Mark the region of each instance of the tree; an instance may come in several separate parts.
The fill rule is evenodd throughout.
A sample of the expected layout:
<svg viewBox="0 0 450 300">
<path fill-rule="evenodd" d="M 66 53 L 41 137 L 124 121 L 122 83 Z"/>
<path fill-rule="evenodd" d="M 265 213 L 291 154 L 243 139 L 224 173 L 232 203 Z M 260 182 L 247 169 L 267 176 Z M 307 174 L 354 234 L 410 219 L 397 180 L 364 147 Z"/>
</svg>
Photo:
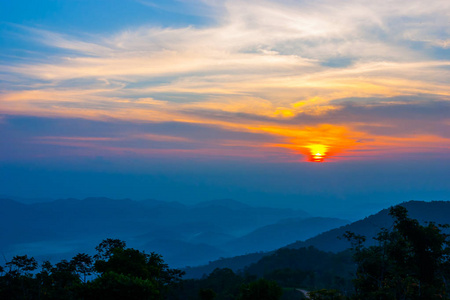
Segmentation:
<svg viewBox="0 0 450 300">
<path fill-rule="evenodd" d="M 79 277 L 81 281 L 85 284 L 88 276 L 92 275 L 94 268 L 93 261 L 92 257 L 87 254 L 83 253 L 80 253 L 73 257 L 70 263 L 73 265 L 75 271 Z"/>
<path fill-rule="evenodd" d="M 93 299 L 136 299 L 143 300 L 147 299 L 156 300 L 165 299 L 167 290 L 180 281 L 184 272 L 176 269 L 171 269 L 164 262 L 161 255 L 154 253 L 147 254 L 138 250 L 130 248 L 125 248 L 125 242 L 115 239 L 106 239 L 97 246 L 97 254 L 93 257 L 83 253 L 78 254 L 69 261 L 63 260 L 53 265 L 48 261 L 43 262 L 40 273 L 34 272 L 38 265 L 34 258 L 26 256 L 15 256 L 11 261 L 6 263 L 7 272 L 3 267 L 0 267 L 0 299 L 38 299 L 42 300 L 59 299 L 75 300 L 80 299 L 86 300 Z M 99 275 L 95 279 L 89 278 L 95 271 Z"/>
<path fill-rule="evenodd" d="M 41 271 L 36 275 L 36 279 L 39 281 L 40 287 L 39 299 L 77 299 L 80 292 L 79 287 L 80 289 L 81 280 L 76 272 L 76 268 L 72 261 L 63 260 L 54 265 L 47 261 L 42 264 Z"/>
<path fill-rule="evenodd" d="M 200 289 L 199 292 L 199 299 L 202 300 L 214 300 L 216 298 L 217 294 L 211 289 Z"/>
<path fill-rule="evenodd" d="M 84 295 L 84 299 L 89 300 L 105 299 L 114 300 L 121 300 L 126 299 L 135 300 L 143 300 L 150 299 L 152 300 L 163 299 L 162 291 L 158 289 L 154 282 L 151 280 L 124 274 L 117 273 L 109 271 L 104 273 L 99 277 L 87 284 Z"/>
<path fill-rule="evenodd" d="M 331 289 L 333 290 L 322 289 L 321 290 L 313 291 L 309 292 L 309 299 L 314 300 L 342 300 L 349 299 L 343 295 L 337 290 Z"/>
<path fill-rule="evenodd" d="M 169 286 L 173 285 L 179 282 L 184 272 L 176 269 L 171 269 L 164 262 L 161 255 L 154 253 L 147 254 L 138 250 L 131 248 L 125 248 L 125 242 L 118 240 L 106 239 L 96 248 L 98 252 L 96 256 L 95 269 L 101 276 L 88 283 L 86 295 L 91 295 L 92 299 L 96 299 L 100 296 L 110 299 L 162 299 Z"/>
<path fill-rule="evenodd" d="M 111 257 L 112 254 L 115 249 L 124 249 L 126 246 L 126 242 L 118 239 L 106 238 L 108 239 L 103 240 L 95 249 L 97 252 L 97 254 L 93 256 L 95 260 L 105 260 Z"/>
<path fill-rule="evenodd" d="M 37 282 L 34 280 L 32 272 L 37 269 L 38 264 L 34 258 L 26 255 L 21 256 L 17 254 L 11 261 L 6 263 L 8 270 L 4 276 L 2 276 L 0 283 L 0 299 L 29 299 L 34 297 L 37 290 Z"/>
<path fill-rule="evenodd" d="M 6 264 L 9 268 L 9 273 L 13 273 L 16 274 L 20 276 L 31 276 L 31 272 L 35 270 L 36 270 L 38 265 L 36 261 L 33 257 L 29 258 L 28 258 L 27 254 L 22 256 L 18 255 L 13 257 L 11 261 L 6 263 Z"/>
<path fill-rule="evenodd" d="M 276 300 L 280 299 L 283 293 L 282 289 L 276 282 L 267 280 L 262 278 L 248 284 L 244 284 L 241 289 L 241 293 L 238 300 Z"/>
<path fill-rule="evenodd" d="M 378 245 L 369 247 L 363 247 L 364 238 L 349 232 L 345 236 L 351 241 L 355 252 L 354 257 L 357 267 L 355 283 L 355 299 L 396 299 L 419 300 L 448 299 L 446 282 L 450 271 L 450 244 L 448 240 L 448 235 L 441 231 L 448 226 L 437 225 L 431 222 L 421 226 L 417 220 L 408 217 L 407 210 L 401 206 L 397 206 L 390 209 L 389 213 L 394 219 L 393 230 L 382 229 L 377 236 Z"/>
</svg>

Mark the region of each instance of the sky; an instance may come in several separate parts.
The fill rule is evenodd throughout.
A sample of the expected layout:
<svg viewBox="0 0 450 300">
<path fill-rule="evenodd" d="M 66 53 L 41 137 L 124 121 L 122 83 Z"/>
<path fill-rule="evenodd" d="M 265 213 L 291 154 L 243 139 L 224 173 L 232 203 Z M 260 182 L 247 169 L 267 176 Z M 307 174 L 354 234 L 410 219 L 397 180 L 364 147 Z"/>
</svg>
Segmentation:
<svg viewBox="0 0 450 300">
<path fill-rule="evenodd" d="M 382 0 L 255 1 L 177 0 L 158 1 L 144 0 L 17 0 L 0 2 L 0 195 L 30 198 L 54 198 L 100 196 L 141 199 L 149 198 L 190 203 L 214 199 L 229 198 L 256 205 L 302 208 L 314 214 L 356 218 L 397 203 L 412 200 L 450 200 L 450 13 L 450 2 L 445 0 L 418 1 Z"/>
</svg>

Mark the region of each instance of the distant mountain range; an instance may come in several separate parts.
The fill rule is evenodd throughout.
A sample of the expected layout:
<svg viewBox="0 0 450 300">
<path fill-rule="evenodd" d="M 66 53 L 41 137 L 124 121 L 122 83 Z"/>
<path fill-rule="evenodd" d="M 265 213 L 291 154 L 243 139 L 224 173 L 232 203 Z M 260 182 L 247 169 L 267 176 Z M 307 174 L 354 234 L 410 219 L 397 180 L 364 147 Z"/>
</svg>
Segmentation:
<svg viewBox="0 0 450 300">
<path fill-rule="evenodd" d="M 282 249 L 298 249 L 311 246 L 323 251 L 335 252 L 335 253 L 343 251 L 350 247 L 350 243 L 342 237 L 346 231 L 350 231 L 362 235 L 366 237 L 366 245 L 375 244 L 374 238 L 381 228 L 391 229 L 393 225 L 393 220 L 389 214 L 389 209 L 384 209 L 379 212 L 363 219 L 346 225 L 338 225 L 339 227 L 326 231 L 304 241 L 299 241 L 287 245 Z M 416 201 L 410 201 L 400 204 L 408 210 L 408 215 L 422 223 L 429 222 L 433 222 L 437 224 L 450 224 L 450 201 L 434 201 L 430 202 Z M 187 273 L 186 278 L 197 278 L 209 273 L 218 267 L 223 268 L 227 267 L 235 271 L 241 270 L 259 261 L 264 257 L 272 255 L 275 251 L 257 252 L 250 254 L 213 261 L 206 265 L 186 269 Z M 312 222 L 314 219 L 299 220 L 299 223 L 306 222 Z M 259 232 L 260 229 L 253 232 Z"/>
<path fill-rule="evenodd" d="M 313 217 L 301 210 L 256 207 L 228 199 L 204 202 L 194 205 L 186 205 L 176 202 L 167 202 L 154 200 L 136 201 L 128 199 L 116 200 L 105 198 L 88 198 L 83 200 L 73 199 L 65 199 L 53 201 L 23 203 L 9 199 L 0 199 L 0 253 L 9 259 L 18 254 L 27 254 L 35 257 L 39 260 L 57 260 L 70 258 L 77 253 L 84 252 L 90 253 L 99 242 L 108 237 L 125 240 L 129 246 L 149 252 L 155 252 L 163 255 L 164 260 L 172 267 L 197 266 L 188 268 L 187 277 L 197 277 L 210 272 L 217 267 L 228 267 L 238 271 L 280 248 L 295 249 L 311 246 L 323 251 L 339 252 L 348 248 L 350 243 L 341 237 L 347 230 L 366 236 L 369 244 L 373 241 L 372 237 L 383 228 L 391 228 L 393 221 L 386 209 L 364 219 L 351 223 L 342 219 Z M 401 204 L 408 209 L 411 217 L 423 222 L 430 221 L 440 224 L 450 223 L 450 202 L 442 201 L 425 202 L 419 201 L 411 201 Z"/>
<path fill-rule="evenodd" d="M 77 253 L 90 251 L 102 240 L 109 237 L 124 239 L 131 247 L 162 254 L 166 262 L 173 267 L 204 264 L 220 257 L 229 257 L 256 251 L 270 251 L 293 242 L 304 240 L 322 232 L 348 223 L 348 221 L 328 218 L 314 218 L 301 210 L 255 207 L 239 202 L 227 199 L 210 201 L 188 206 L 177 202 L 167 202 L 154 200 L 136 201 L 128 199 L 116 200 L 105 198 L 88 198 L 83 200 L 73 199 L 65 199 L 45 202 L 31 201 L 24 203 L 9 199 L 0 199 L 0 252 L 8 257 L 18 254 L 29 254 L 39 259 L 59 260 L 63 258 L 70 258 Z"/>
<path fill-rule="evenodd" d="M 373 237 L 375 237 L 382 227 L 388 229 L 393 227 L 393 220 L 389 214 L 389 209 L 383 209 L 378 213 L 347 225 L 322 233 L 303 242 L 299 241 L 286 246 L 288 248 L 299 248 L 307 246 L 313 246 L 321 250 L 336 252 L 343 251 L 349 247 L 349 242 L 341 237 L 345 232 L 350 231 L 365 236 L 367 245 L 376 243 Z M 429 222 L 433 222 L 437 224 L 450 224 L 450 201 L 434 201 L 430 202 L 416 201 L 410 201 L 400 204 L 400 205 L 406 208 L 410 217 L 416 219 L 421 223 Z"/>
<path fill-rule="evenodd" d="M 276 223 L 261 227 L 239 238 L 233 240 L 224 245 L 225 249 L 236 252 L 240 250 L 245 253 L 248 253 L 260 251 L 269 251 L 286 245 L 290 243 L 294 240 L 304 240 L 315 236 L 318 234 L 333 228 L 339 227 L 348 224 L 350 221 L 334 218 L 311 217 L 313 218 L 299 219 L 288 219 L 282 220 Z"/>
</svg>

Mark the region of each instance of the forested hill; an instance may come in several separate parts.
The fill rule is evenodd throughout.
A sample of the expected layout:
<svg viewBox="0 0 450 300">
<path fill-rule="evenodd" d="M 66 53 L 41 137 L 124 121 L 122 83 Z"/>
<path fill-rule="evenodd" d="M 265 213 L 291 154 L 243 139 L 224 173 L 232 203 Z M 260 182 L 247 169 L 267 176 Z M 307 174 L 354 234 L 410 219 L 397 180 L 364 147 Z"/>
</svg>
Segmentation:
<svg viewBox="0 0 450 300">
<path fill-rule="evenodd" d="M 392 228 L 393 222 L 392 217 L 388 215 L 390 209 L 386 208 L 375 214 L 363 219 L 341 227 L 320 234 L 303 242 L 299 241 L 285 247 L 290 248 L 298 248 L 312 246 L 324 251 L 340 252 L 350 247 L 348 240 L 341 238 L 345 232 L 350 231 L 365 236 L 367 245 L 374 243 L 373 237 L 379 232 L 381 228 Z M 426 222 L 433 222 L 437 224 L 450 224 L 450 201 L 434 201 L 430 202 L 418 201 L 410 201 L 399 204 L 406 208 L 410 217 L 416 219 L 423 224 Z"/>
<path fill-rule="evenodd" d="M 349 242 L 342 237 L 347 230 L 367 237 L 367 245 L 374 242 L 372 238 L 383 228 L 392 229 L 393 220 L 389 214 L 389 207 L 375 214 L 347 225 L 325 232 L 305 241 L 299 241 L 288 245 L 282 248 L 295 249 L 312 246 L 323 251 L 339 252 L 347 249 L 351 246 Z M 418 201 L 410 201 L 399 204 L 406 208 L 410 217 L 418 220 L 423 224 L 426 222 L 434 222 L 437 224 L 450 224 L 450 201 L 434 201 L 430 202 Z M 238 257 L 223 259 L 211 262 L 207 265 L 186 269 L 186 277 L 200 277 L 204 274 L 208 274 L 217 267 L 228 267 L 235 271 L 242 270 L 246 267 L 264 257 L 272 254 L 275 252 L 260 253 L 250 254 Z"/>
</svg>

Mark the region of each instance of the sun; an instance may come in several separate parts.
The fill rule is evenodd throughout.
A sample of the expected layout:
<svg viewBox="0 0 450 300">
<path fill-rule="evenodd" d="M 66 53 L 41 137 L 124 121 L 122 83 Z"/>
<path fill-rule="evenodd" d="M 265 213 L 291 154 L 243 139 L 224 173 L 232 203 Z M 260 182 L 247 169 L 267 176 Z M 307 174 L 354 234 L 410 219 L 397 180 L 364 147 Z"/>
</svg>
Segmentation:
<svg viewBox="0 0 450 300">
<path fill-rule="evenodd" d="M 312 154 L 312 158 L 314 162 L 322 162 L 324 157 L 324 154 L 318 153 L 317 153 L 313 155 Z"/>
<path fill-rule="evenodd" d="M 306 148 L 308 148 L 310 153 L 309 157 L 309 161 L 314 162 L 323 162 L 327 154 L 328 146 L 320 144 L 310 144 L 312 145 L 307 145 Z"/>
</svg>

